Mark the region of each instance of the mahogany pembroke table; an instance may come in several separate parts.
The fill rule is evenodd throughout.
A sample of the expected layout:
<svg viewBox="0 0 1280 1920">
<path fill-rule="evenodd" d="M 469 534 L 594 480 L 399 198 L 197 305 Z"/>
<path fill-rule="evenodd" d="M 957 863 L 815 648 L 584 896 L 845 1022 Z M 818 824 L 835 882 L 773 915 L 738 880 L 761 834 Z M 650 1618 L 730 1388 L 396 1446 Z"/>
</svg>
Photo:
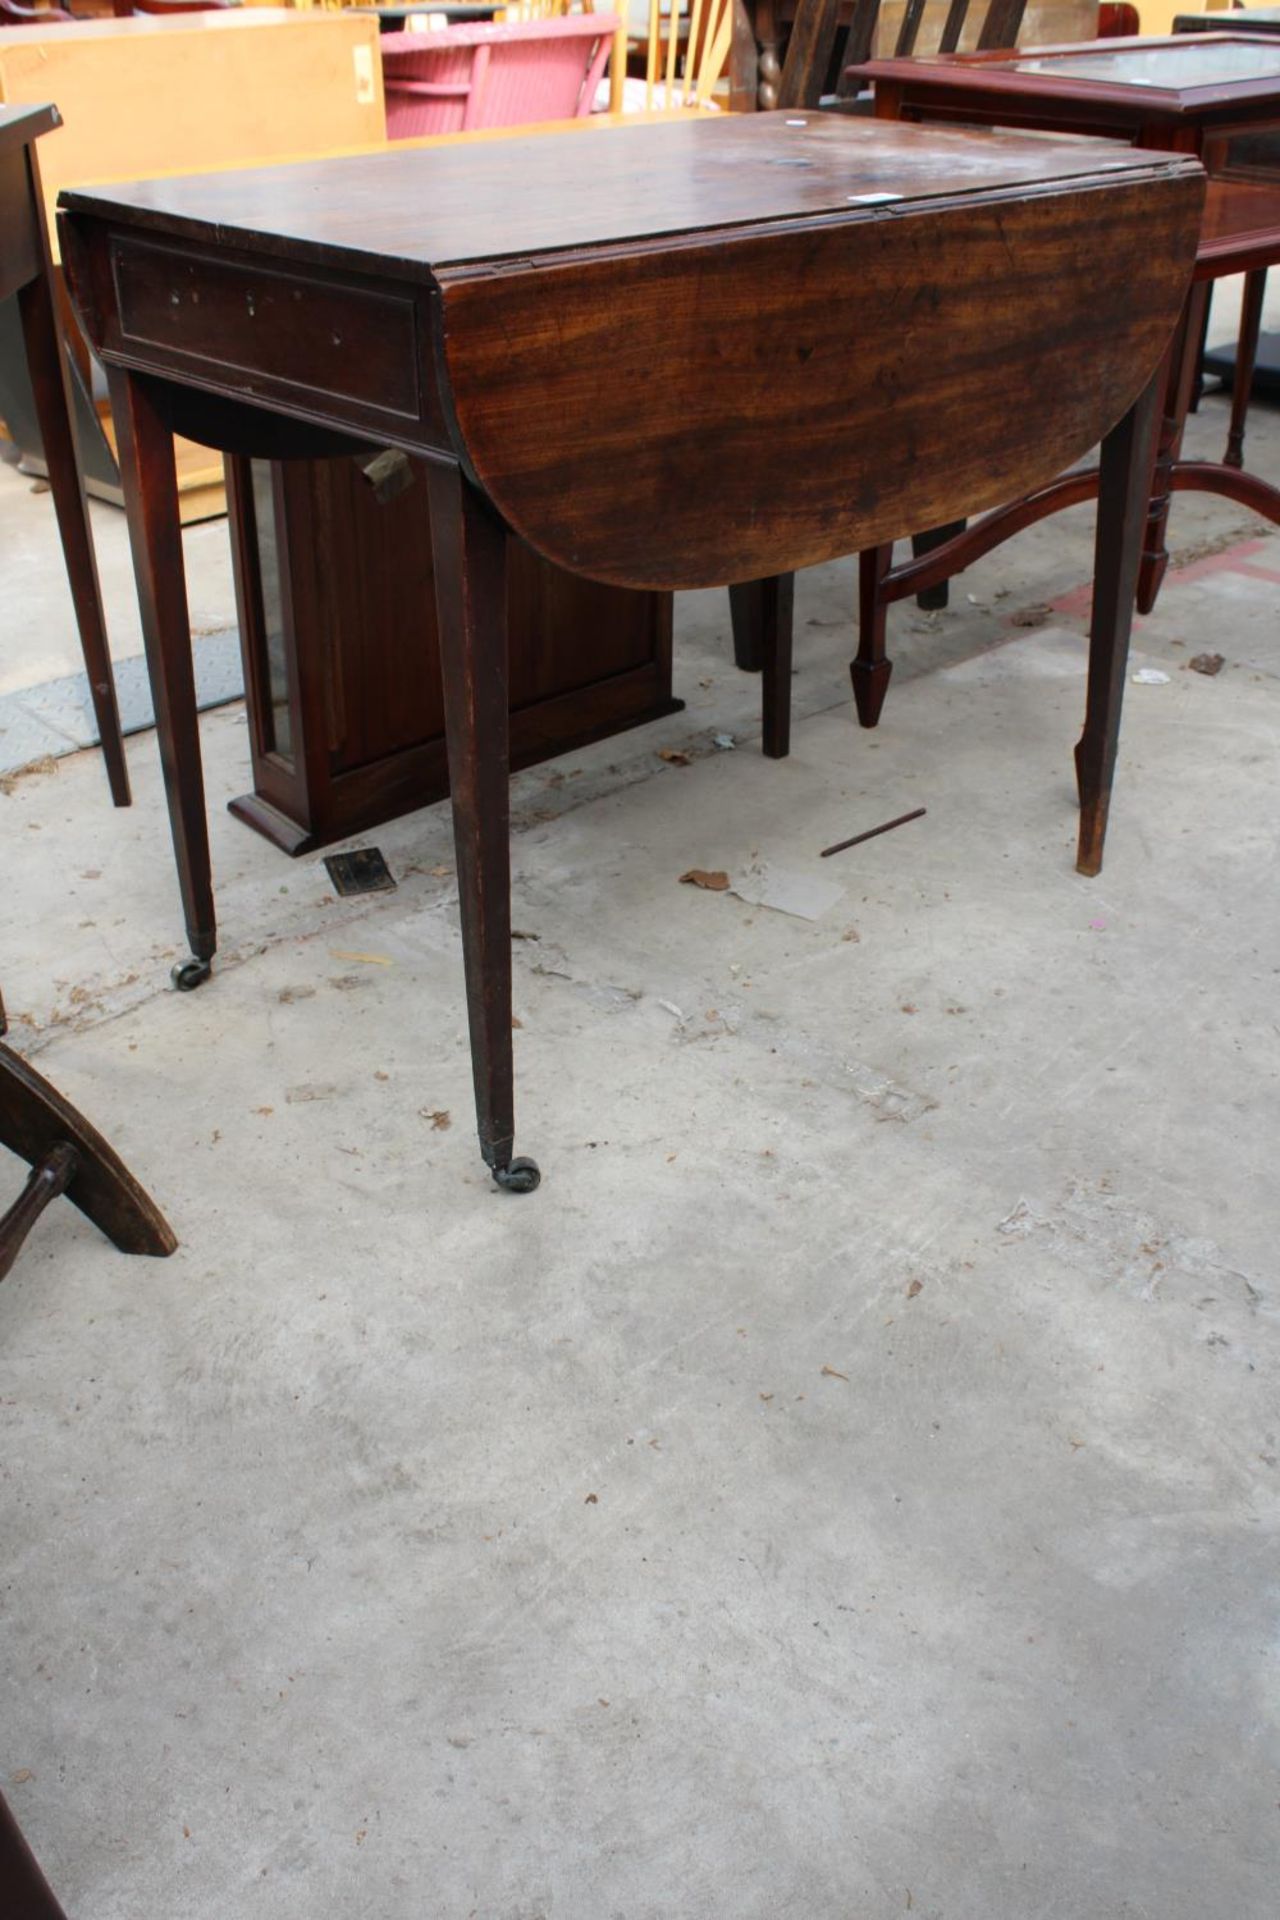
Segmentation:
<svg viewBox="0 0 1280 1920">
<path fill-rule="evenodd" d="M 528 1192 L 540 1177 L 532 1161 L 513 1159 L 507 657 L 502 569 L 508 528 L 559 567 L 620 586 L 664 591 L 762 580 L 1003 502 L 1044 484 L 1106 435 L 1085 727 L 1077 753 L 1082 871 L 1100 868 L 1156 414 L 1156 373 L 1186 295 L 1199 229 L 1205 179 L 1197 161 L 1084 143 L 892 127 L 826 115 L 703 116 L 599 134 L 586 169 L 572 135 L 547 135 L 64 194 L 60 216 L 64 262 L 91 340 L 108 369 L 191 959 L 187 979 L 204 978 L 215 949 L 215 923 L 171 436 L 261 458 L 306 457 L 358 444 L 402 447 L 424 463 L 429 501 L 480 1151 L 500 1186 Z M 766 687 L 790 675 L 783 620 L 775 620 L 766 653 Z"/>
</svg>

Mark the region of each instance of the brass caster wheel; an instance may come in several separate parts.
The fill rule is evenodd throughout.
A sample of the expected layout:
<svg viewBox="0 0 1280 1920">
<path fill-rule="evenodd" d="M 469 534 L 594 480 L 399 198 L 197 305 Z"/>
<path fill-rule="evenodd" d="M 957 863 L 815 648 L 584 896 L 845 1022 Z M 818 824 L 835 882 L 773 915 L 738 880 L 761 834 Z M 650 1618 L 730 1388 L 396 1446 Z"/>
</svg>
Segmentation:
<svg viewBox="0 0 1280 1920">
<path fill-rule="evenodd" d="M 171 983 L 177 992 L 192 992 L 211 975 L 211 962 L 190 957 L 186 960 L 173 965 L 170 974 Z"/>
</svg>

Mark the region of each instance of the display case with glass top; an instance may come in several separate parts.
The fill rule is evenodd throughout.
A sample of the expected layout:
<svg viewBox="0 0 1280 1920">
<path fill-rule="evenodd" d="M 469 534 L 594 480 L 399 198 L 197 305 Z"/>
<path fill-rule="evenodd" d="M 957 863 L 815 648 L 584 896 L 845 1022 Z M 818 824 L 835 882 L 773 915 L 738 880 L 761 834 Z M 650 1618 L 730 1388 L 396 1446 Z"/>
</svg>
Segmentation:
<svg viewBox="0 0 1280 1920">
<path fill-rule="evenodd" d="M 985 54 L 934 55 L 910 60 L 873 60 L 857 69 L 858 81 L 875 83 L 878 111 L 883 117 L 940 120 L 977 120 L 984 123 L 1121 137 L 1141 146 L 1195 152 L 1212 168 L 1226 161 L 1223 143 L 1231 134 L 1280 125 L 1280 47 L 1275 38 L 1243 32 L 1220 32 L 1158 39 L 1115 39 Z"/>
</svg>

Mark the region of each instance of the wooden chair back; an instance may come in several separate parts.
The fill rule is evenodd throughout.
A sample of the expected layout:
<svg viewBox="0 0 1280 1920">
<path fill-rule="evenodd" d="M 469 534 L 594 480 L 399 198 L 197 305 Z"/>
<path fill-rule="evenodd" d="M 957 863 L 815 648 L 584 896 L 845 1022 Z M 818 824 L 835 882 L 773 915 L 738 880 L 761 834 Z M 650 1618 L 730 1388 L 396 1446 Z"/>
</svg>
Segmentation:
<svg viewBox="0 0 1280 1920">
<path fill-rule="evenodd" d="M 728 63 L 733 30 L 733 0 L 650 0 L 643 98 L 642 105 L 637 87 L 635 111 L 651 112 L 674 109 L 705 110 Z M 632 111 L 625 84 L 628 36 L 625 22 L 618 32 L 611 70 L 610 111 Z"/>
<path fill-rule="evenodd" d="M 779 90 L 779 107 L 817 109 L 829 72 L 840 24 L 841 0 L 799 0 Z M 870 59 L 881 10 L 881 0 L 855 0 L 836 89 L 837 98 L 848 99 L 857 91 L 857 78 L 847 72 Z M 1027 0 L 987 0 L 986 14 L 977 41 L 978 50 L 1000 50 L 1015 46 Z M 908 0 L 894 48 L 894 57 L 910 57 L 915 51 L 928 0 Z M 969 15 L 971 0 L 950 0 L 937 52 L 956 52 Z"/>
</svg>

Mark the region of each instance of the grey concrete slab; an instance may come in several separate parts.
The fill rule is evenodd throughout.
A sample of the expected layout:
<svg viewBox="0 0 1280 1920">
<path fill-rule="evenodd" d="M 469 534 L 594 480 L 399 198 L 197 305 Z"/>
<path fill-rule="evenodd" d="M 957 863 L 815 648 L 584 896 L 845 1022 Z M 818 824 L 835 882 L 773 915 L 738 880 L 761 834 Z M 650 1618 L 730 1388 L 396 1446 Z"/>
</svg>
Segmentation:
<svg viewBox="0 0 1280 1920">
<path fill-rule="evenodd" d="M 43 482 L 34 482 L 0 460 L 0 523 L 3 527 L 3 624 L 0 628 L 0 695 L 65 677 L 80 670 L 81 658 L 69 591 L 58 554 L 52 498 Z M 105 503 L 90 501 L 90 512 L 110 646 L 117 663 L 142 653 L 142 637 L 123 511 Z M 221 519 L 184 529 L 183 546 L 194 632 L 201 634 L 234 628 L 236 617 L 227 524 Z"/>
<path fill-rule="evenodd" d="M 0 1779 L 73 1916 L 263 1920 L 880 1920 L 1183 1920 L 1272 1914 L 1280 1858 L 1275 1598 L 1280 1466 L 1277 1324 L 1277 535 L 1220 503 L 1178 502 L 1176 571 L 1135 650 L 1165 681 L 1130 685 L 1106 871 L 1092 884 L 1074 875 L 1071 752 L 1081 716 L 1089 516 L 1069 515 L 973 569 L 943 616 L 894 615 L 895 681 L 877 734 L 859 734 L 847 710 L 849 565 L 800 580 L 795 753 L 780 765 L 758 755 L 757 686 L 732 671 L 722 596 L 689 596 L 678 611 L 679 717 L 518 777 L 513 806 L 520 1144 L 543 1162 L 544 1187 L 527 1201 L 494 1193 L 474 1153 L 449 819 L 435 807 L 378 832 L 399 890 L 364 902 L 335 900 L 319 861 L 289 862 L 224 813 L 248 776 L 242 714 L 225 707 L 202 721 L 224 944 L 213 982 L 191 997 L 162 990 L 180 932 L 153 742 L 130 741 L 135 809 L 111 811 L 92 755 L 72 755 L 0 792 L 0 975 L 18 1043 L 104 1126 L 168 1211 L 183 1244 L 167 1264 L 124 1260 L 65 1205 L 51 1211 L 0 1295 L 5 1664 L 0 1680 Z M 678 884 L 692 864 L 743 874 L 760 862 L 843 890 L 814 922 Z M 921 803 L 927 817 L 826 863 L 822 845 Z M 1215 679 L 1186 665 L 1207 646 L 1228 657 Z M 1216 441 L 1223 410 L 1210 403 L 1194 431 Z"/>
<path fill-rule="evenodd" d="M 63 754 L 98 745 L 98 730 L 84 671 L 0 695 L 0 775 L 10 773 L 43 756 Z M 238 632 L 233 629 L 193 637 L 192 647 L 198 704 L 202 710 L 241 699 L 244 691 Z M 154 727 L 154 709 L 144 660 L 137 655 L 115 662 L 115 683 L 122 728 L 127 735 Z"/>
</svg>

